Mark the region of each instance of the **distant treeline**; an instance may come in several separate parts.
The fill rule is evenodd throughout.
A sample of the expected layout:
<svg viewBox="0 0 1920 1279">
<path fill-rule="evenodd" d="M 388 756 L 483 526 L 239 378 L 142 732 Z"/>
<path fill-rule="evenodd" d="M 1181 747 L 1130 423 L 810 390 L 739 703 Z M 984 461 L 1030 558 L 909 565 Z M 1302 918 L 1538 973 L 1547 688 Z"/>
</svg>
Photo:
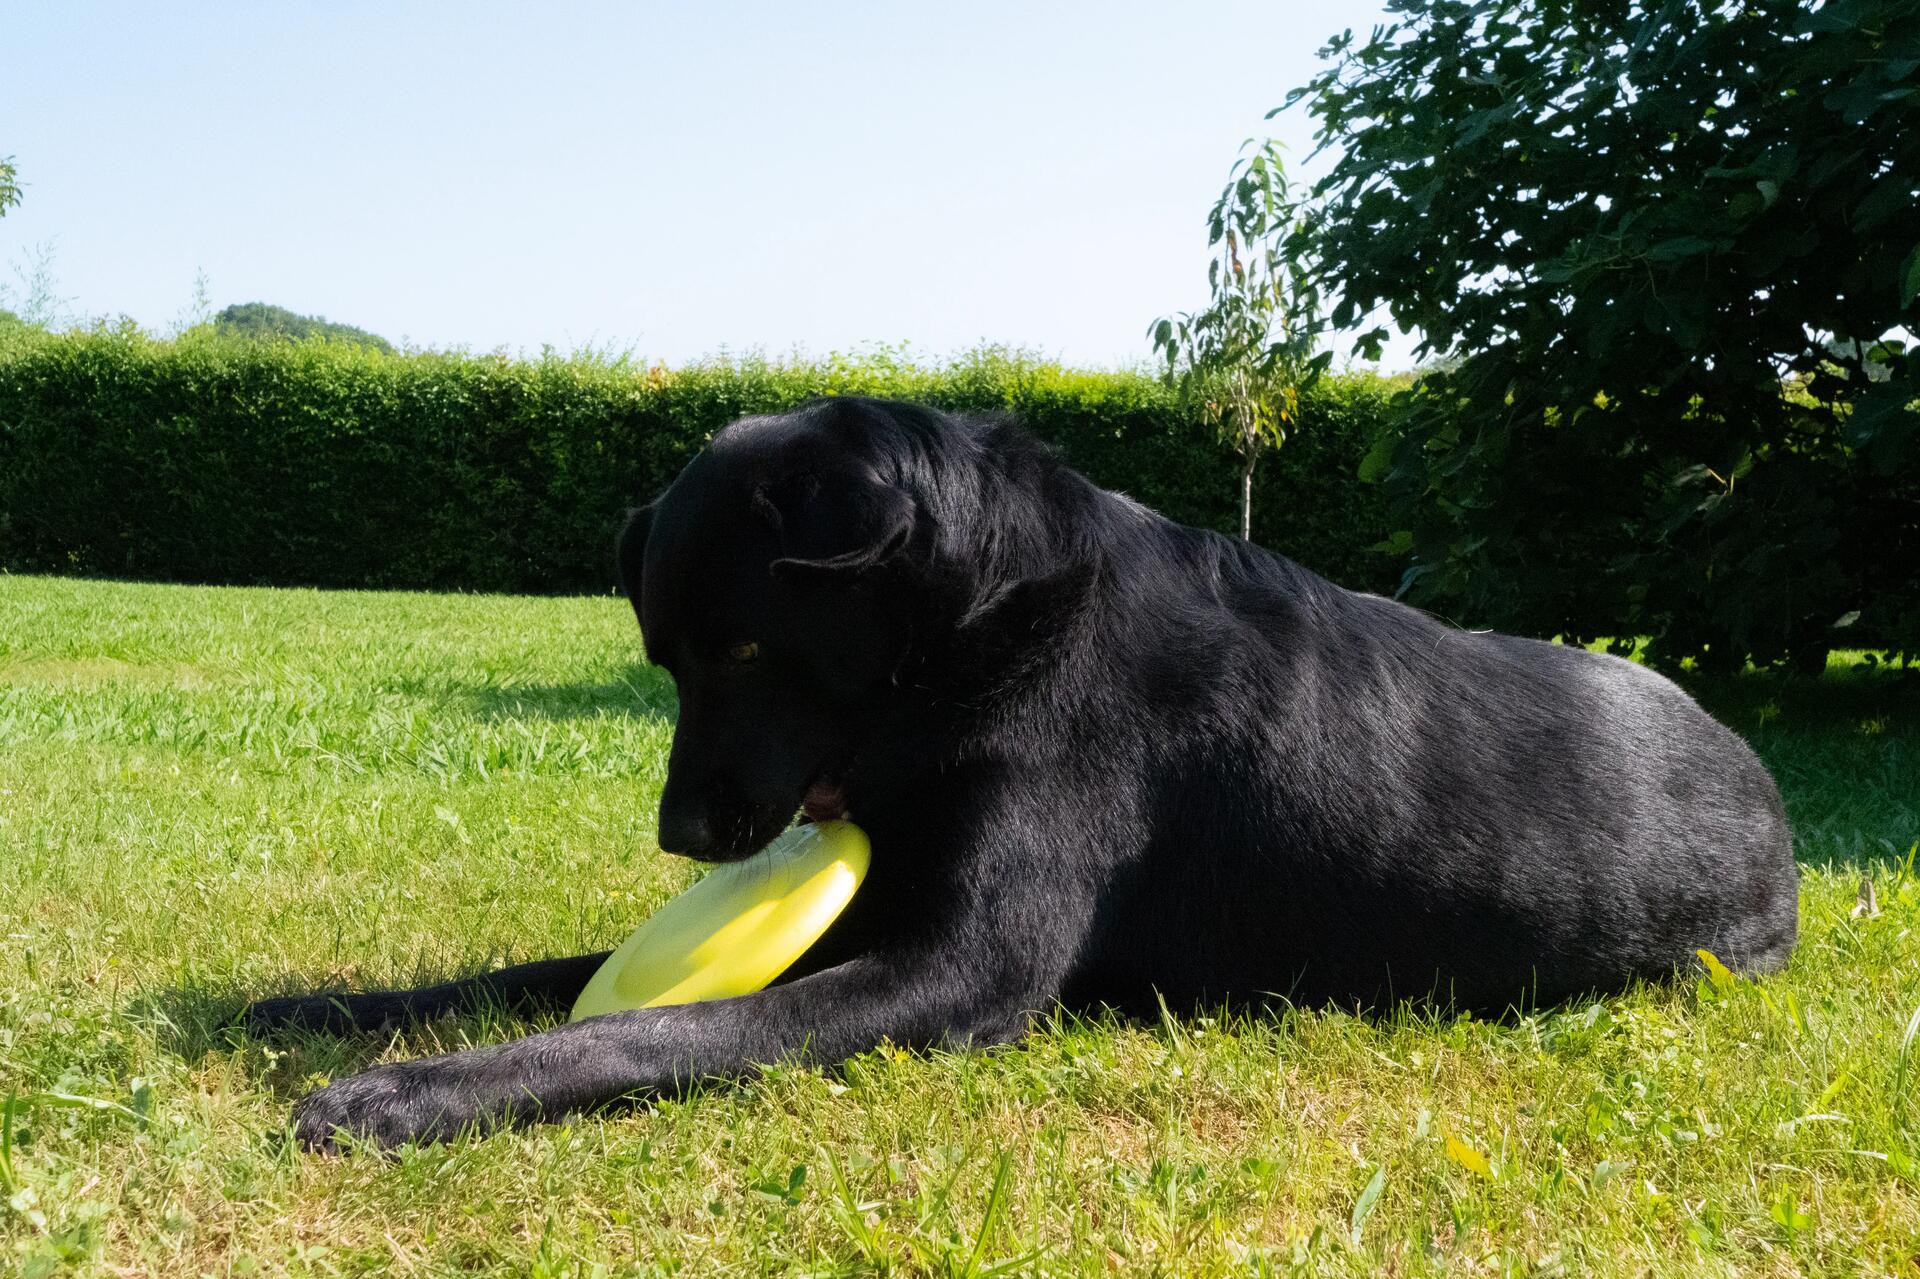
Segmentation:
<svg viewBox="0 0 1920 1279">
<path fill-rule="evenodd" d="M 298 314 L 283 307 L 261 302 L 229 305 L 216 314 L 210 322 L 213 329 L 222 335 L 259 340 L 302 340 L 318 338 L 349 343 L 391 353 L 394 348 L 386 339 L 351 325 L 328 321 L 323 317 Z"/>
</svg>

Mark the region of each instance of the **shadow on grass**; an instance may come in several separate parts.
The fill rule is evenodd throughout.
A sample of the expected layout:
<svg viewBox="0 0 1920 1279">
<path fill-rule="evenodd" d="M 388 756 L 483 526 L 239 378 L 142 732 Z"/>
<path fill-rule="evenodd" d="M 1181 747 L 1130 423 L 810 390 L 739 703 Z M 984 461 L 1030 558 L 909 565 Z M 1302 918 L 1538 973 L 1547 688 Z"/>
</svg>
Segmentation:
<svg viewBox="0 0 1920 1279">
<path fill-rule="evenodd" d="M 1782 728 L 1801 732 L 1850 734 L 1879 720 L 1879 731 L 1895 730 L 1911 734 L 1920 730 L 1920 670 L 1862 665 L 1834 666 L 1823 675 L 1810 676 L 1751 670 L 1739 675 L 1680 674 L 1676 680 L 1723 722 L 1746 735 L 1763 728 Z"/>
<path fill-rule="evenodd" d="M 128 1003 L 128 1019 L 151 1028 L 161 1050 L 190 1064 L 200 1062 L 213 1053 L 242 1047 L 245 1037 L 238 1027 L 239 1017 L 249 1001 L 237 986 L 190 983 L 138 994 Z"/>
<path fill-rule="evenodd" d="M 417 1058 L 510 1040 L 551 1028 L 565 1016 L 550 1009 L 515 1009 L 494 1001 L 431 1019 L 399 1019 L 375 1026 L 314 1028 L 291 1026 L 248 1028 L 244 1014 L 252 1002 L 280 991 L 299 996 L 345 993 L 339 988 L 291 975 L 280 979 L 248 984 L 187 982 L 135 995 L 126 1008 L 128 1019 L 151 1029 L 159 1049 L 193 1067 L 219 1057 L 240 1066 L 254 1085 L 289 1103 L 314 1088 L 316 1075 L 334 1079 L 362 1071 L 387 1058 Z M 408 973 L 384 989 L 406 989 L 485 972 L 494 964 L 491 956 L 443 974 Z"/>
<path fill-rule="evenodd" d="M 1872 873 L 1902 865 L 1920 834 L 1920 671 L 1837 665 L 1818 678 L 1751 671 L 1737 676 L 1683 676 L 1680 681 L 1710 712 L 1750 742 L 1778 781 L 1795 836 L 1796 856 L 1804 867 Z"/>
<path fill-rule="evenodd" d="M 677 699 L 671 679 L 658 668 L 636 662 L 619 670 L 611 680 L 557 684 L 531 684 L 485 685 L 466 692 L 478 717 L 489 721 L 539 719 L 552 720 L 587 719 L 621 715 L 672 722 L 677 714 Z"/>
</svg>

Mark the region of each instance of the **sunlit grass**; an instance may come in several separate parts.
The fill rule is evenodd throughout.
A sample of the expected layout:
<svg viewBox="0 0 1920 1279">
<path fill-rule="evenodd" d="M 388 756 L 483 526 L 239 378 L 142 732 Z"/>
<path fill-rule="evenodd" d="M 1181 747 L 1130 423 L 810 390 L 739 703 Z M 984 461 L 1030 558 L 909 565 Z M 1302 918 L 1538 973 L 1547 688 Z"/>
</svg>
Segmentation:
<svg viewBox="0 0 1920 1279">
<path fill-rule="evenodd" d="M 651 842 L 674 698 L 645 666 L 622 601 L 203 589 L 0 577 L 0 1093 L 14 1097 L 0 1180 L 0 1273 L 321 1274 L 989 1273 L 1003 1264 L 1050 1273 L 1846 1274 L 1910 1270 L 1920 1252 L 1920 1047 L 1909 1032 L 1920 1003 L 1920 890 L 1908 854 L 1920 832 L 1920 697 L 1912 680 L 1850 665 L 1820 681 L 1722 680 L 1701 688 L 1713 710 L 1758 745 L 1784 786 L 1805 862 L 1803 943 L 1789 971 L 1767 981 L 1652 988 L 1511 1022 L 1307 1012 L 1248 1020 L 1229 1010 L 1152 1025 L 1060 1019 L 1021 1049 L 931 1058 L 876 1051 L 835 1074 L 787 1069 L 683 1100 L 445 1147 L 323 1161 L 294 1152 L 283 1137 L 289 1102 L 313 1082 L 369 1063 L 525 1033 L 525 1025 L 483 1016 L 382 1036 L 252 1043 L 229 1028 L 246 998 L 338 981 L 381 986 L 613 943 L 690 875 Z M 1879 914 L 1853 916 L 1863 875 L 1872 877 Z"/>
</svg>

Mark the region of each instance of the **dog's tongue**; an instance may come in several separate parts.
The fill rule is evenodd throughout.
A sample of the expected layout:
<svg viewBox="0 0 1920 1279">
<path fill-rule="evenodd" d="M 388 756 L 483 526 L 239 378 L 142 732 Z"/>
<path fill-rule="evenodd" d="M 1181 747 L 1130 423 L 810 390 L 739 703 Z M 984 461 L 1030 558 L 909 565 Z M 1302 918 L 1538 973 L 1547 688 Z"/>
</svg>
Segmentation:
<svg viewBox="0 0 1920 1279">
<path fill-rule="evenodd" d="M 804 795 L 802 807 L 807 817 L 817 822 L 837 819 L 846 816 L 846 804 L 844 795 L 838 785 L 822 780 L 811 784 Z"/>
</svg>

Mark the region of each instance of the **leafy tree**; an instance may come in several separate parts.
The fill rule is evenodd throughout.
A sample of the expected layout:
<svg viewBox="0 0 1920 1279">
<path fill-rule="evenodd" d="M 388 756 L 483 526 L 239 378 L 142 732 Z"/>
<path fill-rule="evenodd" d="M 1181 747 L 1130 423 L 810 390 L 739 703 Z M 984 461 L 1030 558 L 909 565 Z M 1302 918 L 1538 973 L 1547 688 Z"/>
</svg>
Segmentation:
<svg viewBox="0 0 1920 1279">
<path fill-rule="evenodd" d="M 1347 32 L 1321 51 L 1329 67 L 1287 101 L 1304 101 L 1338 160 L 1318 187 L 1325 272 L 1340 284 L 1334 322 L 1357 327 L 1383 309 L 1443 361 L 1401 398 L 1395 428 L 1369 458 L 1369 473 L 1386 480 L 1414 561 L 1402 590 L 1477 622 L 1568 637 L 1655 635 L 1658 658 L 1822 662 L 1830 644 L 1872 642 L 1920 652 L 1920 353 L 1910 343 L 1920 320 L 1920 13 L 1913 0 L 1473 0 L 1391 0 L 1390 22 L 1362 41 Z M 1357 346 L 1376 353 L 1385 330 L 1373 328 Z M 1842 526 L 1875 527 L 1872 539 L 1842 535 Z"/>
<path fill-rule="evenodd" d="M 1299 395 L 1324 369 L 1332 353 L 1314 354 L 1320 328 L 1319 296 L 1311 263 L 1311 228 L 1296 188 L 1287 180 L 1277 142 L 1246 145 L 1209 217 L 1209 283 L 1213 299 L 1206 308 L 1156 320 L 1148 336 L 1167 361 L 1168 378 L 1241 457 L 1241 537 L 1250 539 L 1253 477 L 1260 451 L 1279 447 L 1299 415 Z"/>
<path fill-rule="evenodd" d="M 391 352 L 393 348 L 386 339 L 356 327 L 328 321 L 323 317 L 301 315 L 282 307 L 259 302 L 227 306 L 214 317 L 212 323 L 215 330 L 224 334 L 260 340 L 301 340 L 320 338 Z"/>
</svg>

